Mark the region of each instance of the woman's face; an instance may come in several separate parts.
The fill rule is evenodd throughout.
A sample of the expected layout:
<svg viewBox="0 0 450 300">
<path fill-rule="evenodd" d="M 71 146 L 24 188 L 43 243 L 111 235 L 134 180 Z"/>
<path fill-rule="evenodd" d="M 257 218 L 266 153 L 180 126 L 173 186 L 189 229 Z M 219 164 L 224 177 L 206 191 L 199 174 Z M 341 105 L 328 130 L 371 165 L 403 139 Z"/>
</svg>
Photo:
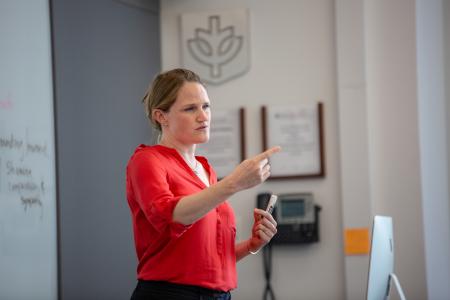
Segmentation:
<svg viewBox="0 0 450 300">
<path fill-rule="evenodd" d="M 179 91 L 176 100 L 169 110 L 168 112 L 163 112 L 163 122 L 162 126 L 163 132 L 163 137 L 184 145 L 188 145 L 204 143 L 209 140 L 209 130 L 211 114 L 210 111 L 210 102 L 206 90 L 201 84 L 194 82 L 185 82 Z"/>
</svg>

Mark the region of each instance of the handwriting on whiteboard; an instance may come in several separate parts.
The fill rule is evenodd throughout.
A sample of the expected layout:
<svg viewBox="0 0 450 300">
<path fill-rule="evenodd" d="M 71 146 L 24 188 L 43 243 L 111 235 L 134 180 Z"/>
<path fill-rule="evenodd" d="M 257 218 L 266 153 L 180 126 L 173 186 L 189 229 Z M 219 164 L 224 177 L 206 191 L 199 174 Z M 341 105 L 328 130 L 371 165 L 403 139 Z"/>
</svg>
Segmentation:
<svg viewBox="0 0 450 300">
<path fill-rule="evenodd" d="M 42 171 L 42 166 L 48 160 L 49 154 L 49 150 L 45 141 L 33 141 L 28 136 L 28 130 L 26 130 L 25 138 L 20 137 L 16 134 L 12 133 L 5 135 L 0 135 L 0 192 L 7 196 L 5 201 L 14 201 L 26 211 L 34 207 L 43 209 L 44 202 L 43 199 L 46 193 L 46 185 L 45 175 Z"/>
</svg>

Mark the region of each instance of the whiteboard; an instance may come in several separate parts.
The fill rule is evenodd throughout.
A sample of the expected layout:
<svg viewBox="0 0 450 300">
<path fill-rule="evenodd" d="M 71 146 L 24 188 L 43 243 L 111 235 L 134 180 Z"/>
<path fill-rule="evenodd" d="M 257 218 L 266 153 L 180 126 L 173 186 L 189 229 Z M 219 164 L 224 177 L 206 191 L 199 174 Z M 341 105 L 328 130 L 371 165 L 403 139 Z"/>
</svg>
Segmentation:
<svg viewBox="0 0 450 300">
<path fill-rule="evenodd" d="M 0 233 L 0 299 L 57 299 L 57 228 L 56 209 L 53 96 L 49 0 L 0 0 L 0 7 Z"/>
</svg>

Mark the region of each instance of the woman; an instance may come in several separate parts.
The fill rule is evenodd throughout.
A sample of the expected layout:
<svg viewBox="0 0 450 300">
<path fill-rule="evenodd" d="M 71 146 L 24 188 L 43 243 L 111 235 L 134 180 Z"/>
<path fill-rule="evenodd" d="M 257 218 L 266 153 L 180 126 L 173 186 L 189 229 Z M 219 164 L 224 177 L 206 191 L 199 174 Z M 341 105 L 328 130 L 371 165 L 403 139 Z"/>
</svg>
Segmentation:
<svg viewBox="0 0 450 300">
<path fill-rule="evenodd" d="M 243 162 L 229 175 L 218 182 L 214 171 L 203 156 L 195 156 L 196 144 L 205 143 L 209 140 L 210 110 L 210 102 L 206 91 L 198 76 L 194 72 L 183 69 L 176 69 L 157 75 L 143 101 L 147 115 L 151 122 L 160 132 L 159 144 L 152 146 L 140 145 L 131 157 L 127 167 L 127 196 L 132 216 L 136 250 L 139 261 L 137 270 L 139 281 L 131 299 L 231 299 L 229 291 L 237 287 L 236 262 L 251 253 L 255 253 L 271 240 L 276 232 L 276 222 L 270 214 L 260 209 L 254 211 L 254 223 L 251 236 L 248 240 L 235 244 L 235 223 L 233 210 L 226 200 L 235 193 L 255 186 L 265 181 L 270 175 L 269 157 L 281 149 L 277 146 Z"/>
</svg>

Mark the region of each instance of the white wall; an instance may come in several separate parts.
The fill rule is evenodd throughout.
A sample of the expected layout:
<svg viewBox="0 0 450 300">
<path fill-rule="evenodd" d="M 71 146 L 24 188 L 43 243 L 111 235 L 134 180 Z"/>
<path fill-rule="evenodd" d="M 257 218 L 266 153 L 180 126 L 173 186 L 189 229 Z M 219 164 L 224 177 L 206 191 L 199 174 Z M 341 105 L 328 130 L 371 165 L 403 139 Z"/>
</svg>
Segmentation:
<svg viewBox="0 0 450 300">
<path fill-rule="evenodd" d="M 261 152 L 260 106 L 266 104 L 298 103 L 319 100 L 325 102 L 325 122 L 327 175 L 324 179 L 269 182 L 261 187 L 236 195 L 232 200 L 238 219 L 238 237 L 245 238 L 251 227 L 251 211 L 258 191 L 269 190 L 275 192 L 298 191 L 312 191 L 323 208 L 321 215 L 321 240 L 319 244 L 306 247 L 275 248 L 272 282 L 278 299 L 364 299 L 367 270 L 367 257 L 344 258 L 342 250 L 342 228 L 358 226 L 368 226 L 374 214 L 392 215 L 394 219 L 396 262 L 395 268 L 408 299 L 427 299 L 427 287 L 424 242 L 424 231 L 422 209 L 423 177 L 421 161 L 419 109 L 419 93 L 416 2 L 407 0 L 389 1 L 352 0 L 288 1 L 251 1 L 161 0 L 162 64 L 164 70 L 180 65 L 178 17 L 182 12 L 198 12 L 249 8 L 251 17 L 251 70 L 244 76 L 217 87 L 208 87 L 214 111 L 223 108 L 243 106 L 247 109 L 247 153 L 251 155 Z M 260 299 L 264 283 L 261 257 L 256 256 L 239 263 L 239 288 L 233 293 L 234 299 Z M 449 64 L 447 60 L 446 75 L 449 82 Z M 444 5 L 447 17 L 450 5 Z"/>
<path fill-rule="evenodd" d="M 341 183 L 343 230 L 355 228 L 370 228 L 372 221 L 372 202 L 370 182 L 368 124 L 368 106 L 366 70 L 365 27 L 364 1 L 356 0 L 337 1 L 335 5 L 336 17 L 336 25 L 338 92 L 338 105 L 340 160 L 341 171 L 340 176 Z M 369 255 L 347 255 L 345 259 L 345 279 L 346 299 L 363 299 L 366 295 Z"/>
<path fill-rule="evenodd" d="M 407 0 L 390 1 L 382 0 L 380 1 L 365 1 L 366 30 L 365 28 L 366 46 L 369 151 L 371 187 L 373 203 L 373 213 L 391 215 L 394 219 L 394 228 L 396 259 L 395 268 L 408 299 L 426 299 L 426 288 L 422 217 L 420 163 L 418 123 L 418 112 L 415 11 L 415 2 Z"/>
<path fill-rule="evenodd" d="M 394 220 L 396 262 L 395 269 L 409 299 L 425 299 L 427 294 L 426 289 L 421 189 L 421 166 L 420 162 L 417 77 L 416 26 L 416 11 L 415 2 L 404 0 L 395 1 L 344 0 L 336 2 L 336 32 L 338 60 L 338 97 L 340 134 L 343 225 L 347 227 L 356 226 L 366 226 L 373 215 L 380 214 L 393 216 Z M 365 286 L 367 263 L 363 257 L 346 256 L 345 261 L 346 291 L 346 299 L 363 299 L 365 295 Z"/>
<path fill-rule="evenodd" d="M 247 111 L 246 133 L 248 145 L 247 154 L 252 155 L 261 151 L 261 133 L 259 109 L 263 104 L 281 104 L 300 103 L 321 100 L 325 105 L 325 133 L 327 176 L 323 179 L 305 180 L 292 180 L 266 183 L 262 186 L 236 195 L 231 201 L 235 209 L 238 220 L 238 238 L 247 238 L 252 222 L 252 212 L 258 191 L 269 190 L 277 193 L 286 192 L 310 191 L 314 193 L 316 200 L 323 208 L 321 215 L 321 242 L 310 246 L 278 247 L 274 248 L 272 283 L 277 299 L 344 299 L 344 289 L 339 175 L 337 137 L 335 48 L 334 41 L 334 6 L 332 0 L 309 1 L 236 1 L 212 1 L 204 0 L 174 1 L 166 0 L 161 2 L 161 23 L 162 65 L 163 69 L 169 69 L 180 65 L 178 17 L 183 12 L 230 10 L 237 8 L 249 8 L 251 17 L 251 70 L 244 76 L 217 87 L 212 86 L 208 88 L 214 111 L 223 108 L 244 106 Z M 240 300 L 261 299 L 264 287 L 264 277 L 262 271 L 262 258 L 260 254 L 238 263 L 239 287 L 233 294 L 233 299 Z"/>
<path fill-rule="evenodd" d="M 417 44 L 418 78 L 419 123 L 421 158 L 423 211 L 428 295 L 429 299 L 445 299 L 450 297 L 450 287 L 448 283 L 450 276 L 450 238 L 449 195 L 448 184 L 449 180 L 448 165 L 447 120 L 445 81 L 444 21 L 443 6 L 445 0 L 417 0 Z"/>
</svg>

